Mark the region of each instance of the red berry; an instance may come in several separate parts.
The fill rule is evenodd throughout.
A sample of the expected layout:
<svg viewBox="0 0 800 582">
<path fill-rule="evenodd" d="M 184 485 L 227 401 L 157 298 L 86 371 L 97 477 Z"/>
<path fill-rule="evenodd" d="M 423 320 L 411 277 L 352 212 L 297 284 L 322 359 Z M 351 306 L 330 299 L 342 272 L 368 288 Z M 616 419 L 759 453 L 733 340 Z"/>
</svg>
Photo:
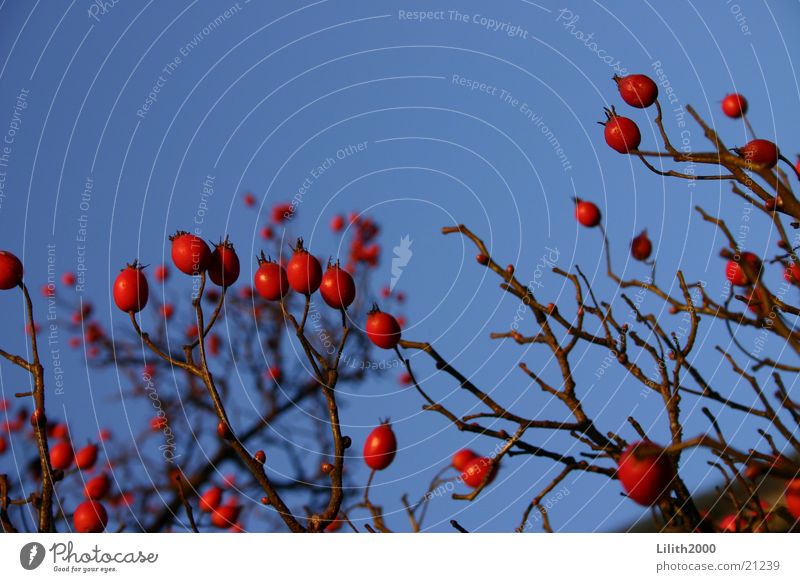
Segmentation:
<svg viewBox="0 0 800 582">
<path fill-rule="evenodd" d="M 111 486 L 111 482 L 108 474 L 104 472 L 86 482 L 84 489 L 84 494 L 87 499 L 96 500 L 104 498 L 108 493 Z"/>
<path fill-rule="evenodd" d="M 272 209 L 272 221 L 276 223 L 281 223 L 292 218 L 293 214 L 293 208 L 291 203 L 280 203 L 275 205 Z"/>
<path fill-rule="evenodd" d="M 721 533 L 735 533 L 743 531 L 746 526 L 746 521 L 735 514 L 730 514 L 721 518 L 718 524 L 718 527 Z"/>
<path fill-rule="evenodd" d="M 748 278 L 745 272 L 737 261 L 731 260 L 726 264 L 726 277 L 733 285 L 744 286 L 751 283 Z M 757 275 L 761 273 L 761 261 L 756 255 L 750 252 L 743 252 L 740 258 L 740 262 L 746 262 Z"/>
<path fill-rule="evenodd" d="M 41 427 L 45 426 L 46 422 L 46 417 L 43 409 L 38 408 L 35 409 L 30 418 L 30 424 L 34 427 Z"/>
<path fill-rule="evenodd" d="M 345 224 L 345 218 L 341 215 L 335 215 L 330 222 L 330 226 L 331 230 L 335 233 L 339 233 L 344 228 Z"/>
<path fill-rule="evenodd" d="M 333 533 L 341 529 L 342 525 L 344 524 L 344 520 L 338 517 L 333 520 L 330 523 L 325 529 L 324 531 L 328 533 Z"/>
<path fill-rule="evenodd" d="M 785 267 L 784 275 L 784 279 L 788 282 L 792 284 L 796 285 L 800 284 L 800 265 L 794 262 Z"/>
<path fill-rule="evenodd" d="M 488 482 L 492 481 L 496 473 L 496 466 L 493 460 L 488 457 L 475 457 L 466 462 L 461 474 L 461 478 L 465 484 L 473 488 L 478 488 L 488 475 Z"/>
<path fill-rule="evenodd" d="M 54 469 L 63 470 L 67 470 L 72 464 L 74 457 L 73 449 L 70 443 L 65 441 L 57 443 L 50 449 L 50 459 L 51 465 Z"/>
<path fill-rule="evenodd" d="M 631 247 L 631 253 L 634 259 L 641 261 L 646 261 L 650 256 L 652 252 L 652 243 L 648 237 L 645 230 L 632 240 Z"/>
<path fill-rule="evenodd" d="M 268 226 L 265 226 L 261 229 L 260 234 L 261 238 L 265 240 L 269 240 L 273 238 L 274 234 L 272 228 Z"/>
<path fill-rule="evenodd" d="M 93 500 L 89 500 L 78 505 L 73 514 L 73 522 L 74 528 L 77 533 L 100 533 L 104 531 L 108 522 L 108 515 L 104 506 L 99 502 Z"/>
<path fill-rule="evenodd" d="M 270 301 L 278 301 L 288 293 L 289 289 L 289 285 L 286 271 L 282 266 L 271 260 L 266 260 L 263 256 L 259 261 L 259 267 L 254 276 L 254 286 L 257 293 L 263 298 Z"/>
<path fill-rule="evenodd" d="M 457 471 L 462 472 L 470 461 L 478 456 L 475 452 L 470 449 L 461 449 L 455 453 L 452 457 L 452 465 Z"/>
<path fill-rule="evenodd" d="M 638 127 L 634 121 L 628 118 L 617 115 L 612 109 L 607 115 L 607 120 L 605 123 L 604 135 L 606 143 L 613 149 L 620 153 L 629 153 L 630 151 L 637 150 L 641 141 L 641 135 Z"/>
<path fill-rule="evenodd" d="M 779 156 L 779 151 L 775 143 L 768 140 L 760 139 L 756 139 L 749 142 L 744 146 L 736 151 L 738 154 L 750 163 L 768 167 L 769 168 L 773 167 L 777 164 Z"/>
<path fill-rule="evenodd" d="M 5 438 L 1 434 L 0 437 L 0 455 L 2 455 L 7 449 L 7 442 Z"/>
<path fill-rule="evenodd" d="M 215 507 L 211 513 L 211 522 L 215 527 L 224 528 L 230 527 L 235 524 L 242 510 L 241 506 L 237 504 L 235 499 L 232 499 L 225 504 Z"/>
<path fill-rule="evenodd" d="M 226 440 L 232 438 L 232 434 L 229 425 L 225 422 L 219 422 L 217 426 L 217 433 L 219 437 Z"/>
<path fill-rule="evenodd" d="M 218 244 L 212 254 L 208 266 L 208 273 L 210 278 L 213 283 L 219 286 L 226 287 L 233 285 L 239 277 L 240 271 L 240 263 L 238 257 L 232 244 L 227 240 Z"/>
<path fill-rule="evenodd" d="M 762 461 L 753 461 L 747 464 L 744 473 L 745 477 L 752 480 L 756 479 L 768 473 L 774 467 L 786 469 L 788 470 L 792 463 L 785 457 L 781 456 L 773 456 L 771 463 L 765 465 Z"/>
<path fill-rule="evenodd" d="M 169 275 L 169 268 L 165 265 L 161 265 L 156 267 L 154 271 L 154 277 L 156 281 L 161 282 L 165 281 Z"/>
<path fill-rule="evenodd" d="M 391 315 L 381 311 L 376 306 L 368 313 L 365 329 L 368 339 L 377 346 L 386 349 L 394 349 L 398 344 L 401 338 L 401 328 L 397 320 Z"/>
<path fill-rule="evenodd" d="M 219 336 L 214 333 L 210 333 L 207 338 L 207 349 L 211 356 L 215 356 L 219 354 L 221 341 Z"/>
<path fill-rule="evenodd" d="M 238 518 L 241 511 L 241 506 L 237 505 L 234 501 L 224 505 L 215 508 L 211 514 L 211 521 L 214 526 L 220 528 L 227 528 L 233 526 Z"/>
<path fill-rule="evenodd" d="M 174 306 L 168 303 L 164 303 L 161 307 L 160 311 L 162 316 L 166 320 L 170 320 L 174 313 Z"/>
<path fill-rule="evenodd" d="M 282 371 L 279 365 L 273 365 L 268 368 L 265 373 L 265 376 L 271 380 L 276 382 L 280 382 L 282 375 Z"/>
<path fill-rule="evenodd" d="M 354 281 L 351 275 L 336 264 L 328 267 L 321 280 L 320 293 L 327 304 L 334 309 L 346 309 L 355 299 L 356 293 L 356 289 Z"/>
<path fill-rule="evenodd" d="M 208 488 L 199 499 L 198 506 L 201 511 L 209 513 L 215 509 L 220 505 L 222 497 L 222 491 L 218 486 L 213 486 Z"/>
<path fill-rule="evenodd" d="M 302 239 L 298 239 L 294 253 L 287 266 L 287 275 L 289 284 L 296 292 L 308 295 L 312 294 L 320 287 L 322 276 L 322 269 L 319 261 L 304 248 Z"/>
<path fill-rule="evenodd" d="M 620 458 L 617 473 L 620 482 L 630 498 L 641 505 L 650 506 L 657 503 L 667 495 L 675 474 L 671 461 L 660 447 L 649 441 L 642 441 L 631 444 L 623 453 Z"/>
<path fill-rule="evenodd" d="M 792 516 L 796 519 L 800 519 L 800 478 L 796 478 L 788 482 L 784 495 L 784 498 L 787 509 Z"/>
<path fill-rule="evenodd" d="M 374 470 L 382 470 L 388 467 L 394 459 L 397 448 L 397 443 L 395 435 L 389 423 L 385 422 L 380 425 L 371 431 L 366 440 L 364 446 L 363 453 L 365 461 L 368 467 Z"/>
<path fill-rule="evenodd" d="M 68 287 L 74 286 L 76 282 L 76 277 L 74 273 L 70 272 L 63 273 L 61 278 L 62 284 Z"/>
<path fill-rule="evenodd" d="M 211 252 L 205 242 L 199 237 L 184 231 L 179 231 L 169 238 L 172 243 L 171 250 L 171 254 L 173 262 L 178 269 L 182 272 L 189 275 L 198 275 L 207 269 L 211 256 Z"/>
<path fill-rule="evenodd" d="M 76 467 L 80 470 L 89 470 L 93 468 L 97 460 L 98 454 L 98 449 L 97 445 L 91 444 L 80 449 L 75 455 L 75 461 Z"/>
<path fill-rule="evenodd" d="M 633 74 L 625 77 L 614 76 L 614 80 L 617 84 L 621 97 L 628 105 L 639 108 L 644 108 L 648 107 L 654 103 L 658 96 L 658 88 L 654 81 L 646 75 L 638 74 Z"/>
<path fill-rule="evenodd" d="M 246 193 L 245 193 L 243 197 L 243 201 L 244 205 L 248 207 L 252 207 L 254 206 L 256 202 L 256 198 L 255 197 L 252 193 L 248 192 Z"/>
<path fill-rule="evenodd" d="M 150 428 L 153 432 L 157 432 L 162 430 L 166 427 L 168 422 L 166 417 L 156 416 L 151 419 L 150 424 Z"/>
<path fill-rule="evenodd" d="M 576 218 L 581 225 L 588 227 L 595 227 L 601 222 L 601 213 L 598 207 L 594 203 L 581 200 L 577 200 L 575 208 L 575 214 Z"/>
<path fill-rule="evenodd" d="M 732 118 L 738 118 L 747 113 L 748 104 L 745 98 L 739 94 L 733 93 L 727 95 L 722 101 L 722 109 L 725 115 Z"/>
<path fill-rule="evenodd" d="M 767 303 L 763 298 L 763 293 L 760 288 L 756 288 L 746 294 L 748 309 L 760 317 L 767 317 L 769 314 L 769 308 Z"/>
<path fill-rule="evenodd" d="M 22 281 L 23 275 L 23 266 L 20 260 L 13 254 L 7 251 L 0 251 L 0 290 L 8 290 L 13 288 L 19 286 Z"/>
<path fill-rule="evenodd" d="M 122 311 L 134 313 L 138 312 L 146 306 L 149 295 L 149 287 L 141 267 L 136 261 L 120 271 L 114 283 L 113 290 L 113 295 L 116 306 Z"/>
</svg>

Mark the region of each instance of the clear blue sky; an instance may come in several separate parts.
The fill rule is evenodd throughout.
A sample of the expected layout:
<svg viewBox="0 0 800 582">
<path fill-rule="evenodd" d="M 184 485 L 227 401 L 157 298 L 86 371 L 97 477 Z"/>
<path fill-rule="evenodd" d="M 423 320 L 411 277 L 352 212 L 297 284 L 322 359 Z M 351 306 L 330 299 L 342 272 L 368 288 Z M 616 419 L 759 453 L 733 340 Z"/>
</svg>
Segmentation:
<svg viewBox="0 0 800 582">
<path fill-rule="evenodd" d="M 578 229 L 572 217 L 572 196 L 595 200 L 602 208 L 617 266 L 629 275 L 646 276 L 642 265 L 625 263 L 628 240 L 646 226 L 655 243 L 661 284 L 671 288 L 678 265 L 693 279 L 707 280 L 711 296 L 724 294 L 721 239 L 690 210 L 696 203 L 727 218 L 738 232 L 745 215 L 725 184 L 698 184 L 661 179 L 604 146 L 600 121 L 603 107 L 615 104 L 641 123 L 644 147 L 656 145 L 652 114 L 623 107 L 611 79 L 616 67 L 655 75 L 674 92 L 675 106 L 666 105 L 665 123 L 676 141 L 698 150 L 707 148 L 700 130 L 688 120 L 682 129 L 678 105 L 691 104 L 734 146 L 745 142 L 743 125 L 722 117 L 718 101 L 734 89 L 748 96 L 753 126 L 791 155 L 800 148 L 792 123 L 798 109 L 798 80 L 791 54 L 798 54 L 798 2 L 573 2 L 570 6 L 525 0 L 440 2 L 147 2 L 124 0 L 105 10 L 86 0 L 57 3 L 5 0 L 0 6 L 0 135 L 14 129 L 0 200 L 0 246 L 24 258 L 27 283 L 37 290 L 46 277 L 48 245 L 55 245 L 57 272 L 78 269 L 78 220 L 86 214 L 86 291 L 107 321 L 111 317 L 109 284 L 120 265 L 135 256 L 156 264 L 166 251 L 165 234 L 191 223 L 197 212 L 204 180 L 212 175 L 215 189 L 201 231 L 209 239 L 228 231 L 246 258 L 258 247 L 261 220 L 241 205 L 241 192 L 251 189 L 265 206 L 288 199 L 326 158 L 336 159 L 331 167 L 314 178 L 302 201 L 297 227 L 316 249 L 334 244 L 326 225 L 334 212 L 365 209 L 381 223 L 385 255 L 374 285 L 389 283 L 391 247 L 407 234 L 413 239 L 413 255 L 398 286 L 408 293 L 409 339 L 427 339 L 497 398 L 535 416 L 562 414 L 514 368 L 519 360 L 552 373 L 542 351 L 492 343 L 489 331 L 506 331 L 517 307 L 474 262 L 474 250 L 458 238 L 439 235 L 440 226 L 464 222 L 486 239 L 497 258 L 515 265 L 523 278 L 533 277 L 540 257 L 555 248 L 560 268 L 581 264 L 602 297 L 615 293 L 603 274 L 599 233 Z M 377 417 L 392 416 L 402 448 L 394 465 L 378 478 L 375 497 L 387 510 L 398 509 L 403 491 L 415 496 L 455 449 L 467 445 L 487 453 L 494 444 L 460 434 L 435 414 L 420 412 L 421 400 L 414 392 L 398 390 L 395 375 L 373 375 L 359 393 L 348 397 L 344 421 L 358 446 Z M 505 531 L 515 528 L 526 503 L 558 470 L 550 462 L 518 457 L 505 464 L 496 483 L 473 503 L 436 501 L 427 525 L 446 532 L 452 515 L 470 530 Z M 623 424 L 630 410 L 661 439 L 668 433 L 653 396 L 642 398 L 641 387 L 612 367 L 599 379 L 595 376 L 605 354 L 595 349 L 576 353 L 580 390 L 601 428 L 635 437 Z M 575 474 L 564 484 L 570 494 L 552 509 L 553 527 L 569 531 L 610 530 L 645 514 L 602 478 Z M 50 398 L 50 406 L 63 406 L 80 436 L 96 434 L 89 383 L 101 424 L 127 422 L 116 404 L 97 395 L 117 392 L 116 375 L 89 375 L 72 355 L 65 360 L 66 395 Z M 22 350 L 17 296 L 0 296 L 3 347 Z M 573 293 L 554 274 L 543 273 L 538 297 L 573 310 Z M 464 412 L 475 403 L 453 392 L 453 383 L 439 376 L 430 381 L 431 391 Z M 684 472 L 692 488 L 710 485 L 714 479 L 698 454 Z M 707 374 L 737 393 L 748 394 L 726 370 L 707 357 Z M 743 245 L 764 255 L 764 223 L 753 219 Z M 736 432 L 734 442 L 754 443 L 754 425 L 726 416 Z M 0 388 L 7 397 L 24 379 L 3 363 Z M 688 406 L 687 434 L 706 430 L 702 415 Z M 726 337 L 712 327 L 702 339 L 707 354 Z M 549 447 L 574 447 L 572 439 L 542 434 Z M 432 20 L 412 20 L 411 11 L 435 10 Z M 339 149 L 362 143 L 362 151 L 336 158 Z M 92 185 L 88 208 L 80 208 L 87 181 Z M 389 517 L 390 525 L 404 527 L 401 515 Z M 37 291 L 39 318 L 46 313 Z"/>
</svg>

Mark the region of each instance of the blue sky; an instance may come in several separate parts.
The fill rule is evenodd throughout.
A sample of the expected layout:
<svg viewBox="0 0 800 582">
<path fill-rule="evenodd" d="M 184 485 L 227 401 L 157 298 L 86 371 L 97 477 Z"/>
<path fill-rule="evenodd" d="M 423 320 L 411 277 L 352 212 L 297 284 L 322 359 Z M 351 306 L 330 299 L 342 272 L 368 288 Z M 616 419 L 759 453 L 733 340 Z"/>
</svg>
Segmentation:
<svg viewBox="0 0 800 582">
<path fill-rule="evenodd" d="M 120 2 L 103 10 L 85 0 L 54 4 L 7 0 L 0 5 L 0 133 L 12 137 L 0 207 L 1 246 L 24 258 L 27 283 L 36 290 L 46 278 L 48 245 L 53 245 L 57 271 L 76 270 L 85 259 L 87 291 L 105 321 L 126 322 L 111 310 L 109 286 L 119 266 L 137 256 L 152 264 L 163 260 L 166 235 L 193 222 L 206 202 L 201 228 L 206 239 L 228 232 L 245 258 L 259 249 L 258 231 L 271 204 L 289 199 L 306 183 L 295 228 L 326 254 L 335 242 L 326 225 L 333 213 L 364 209 L 381 224 L 384 255 L 375 283 L 376 289 L 390 282 L 390 248 L 409 235 L 414 253 L 398 284 L 408 295 L 409 339 L 427 339 L 483 387 L 533 416 L 562 413 L 515 368 L 519 360 L 550 372 L 544 352 L 489 341 L 489 331 L 506 331 L 517 307 L 474 262 L 474 249 L 457 237 L 441 237 L 441 226 L 464 222 L 485 239 L 498 260 L 515 264 L 521 277 L 536 277 L 537 262 L 547 253 L 561 269 L 581 265 L 599 295 L 610 299 L 616 292 L 604 275 L 599 232 L 579 229 L 572 217 L 572 196 L 590 199 L 601 205 L 618 271 L 644 278 L 646 270 L 627 259 L 627 242 L 646 226 L 655 244 L 660 284 L 675 291 L 675 269 L 707 282 L 711 296 L 724 296 L 722 239 L 691 210 L 697 204 L 728 219 L 747 247 L 762 255 L 775 247 L 760 218 L 749 220 L 725 183 L 698 184 L 662 179 L 605 146 L 600 125 L 603 107 L 617 105 L 641 125 L 644 148 L 657 144 L 652 111 L 633 111 L 622 104 L 610 77 L 619 70 L 648 73 L 660 82 L 666 127 L 676 142 L 699 151 L 707 148 L 702 133 L 680 107 L 691 103 L 733 147 L 747 141 L 743 124 L 722 117 L 718 103 L 727 92 L 740 91 L 750 100 L 750 119 L 760 136 L 774 139 L 787 154 L 800 150 L 790 123 L 798 109 L 798 81 L 791 55 L 797 53 L 798 3 L 723 2 L 575 2 L 570 5 L 508 0 L 494 3 L 314 2 Z M 399 511 L 402 492 L 415 496 L 456 448 L 468 446 L 487 453 L 495 443 L 462 435 L 434 414 L 420 413 L 420 396 L 397 388 L 396 376 L 373 374 L 357 394 L 348 395 L 345 423 L 357 444 L 380 416 L 392 416 L 401 446 L 396 463 L 377 480 L 376 500 Z M 442 500 L 432 504 L 428 526 L 445 532 L 453 514 L 470 530 L 507 531 L 517 526 L 526 503 L 558 470 L 548 462 L 518 457 L 505 464 L 496 483 L 472 504 Z M 605 353 L 592 349 L 577 352 L 577 377 L 588 409 L 604 428 L 634 438 L 624 423 L 630 409 L 663 440 L 668 428 L 654 397 L 641 397 L 641 387 L 612 367 L 599 375 Z M 601 478 L 575 474 L 565 484 L 568 494 L 551 509 L 553 526 L 570 532 L 615 529 L 645 513 Z M 97 431 L 86 407 L 94 399 L 100 423 L 125 422 L 118 405 L 97 396 L 117 389 L 115 375 L 87 375 L 81 360 L 65 358 L 66 395 L 51 399 L 87 437 Z M 4 348 L 22 349 L 18 298 L 7 293 L 0 297 Z M 573 309 L 573 293 L 555 274 L 543 273 L 538 297 Z M 430 379 L 432 391 L 465 412 L 475 403 L 454 392 L 453 383 L 437 375 Z M 684 471 L 691 488 L 710 486 L 714 478 L 698 453 Z M 709 376 L 748 398 L 746 388 L 713 358 L 707 362 Z M 733 442 L 753 443 L 755 426 L 727 414 Z M 704 354 L 729 341 L 721 329 L 709 325 L 702 337 Z M 688 405 L 687 435 L 707 430 L 704 418 Z M 2 364 L 2 391 L 7 396 L 23 378 Z M 264 206 L 260 216 L 241 205 L 241 194 L 250 189 Z M 550 446 L 566 449 L 575 442 L 560 435 L 541 435 Z M 215 193 L 204 199 L 201 189 L 211 176 Z M 75 235 L 85 226 L 85 257 Z M 646 296 L 643 304 L 658 312 L 662 305 Z M 422 22 L 411 15 L 422 9 L 432 13 Z M 250 278 L 254 264 L 244 261 L 243 277 Z M 402 516 L 390 516 L 390 523 L 403 528 Z M 766 349 L 782 350 L 772 338 Z M 39 317 L 46 309 L 37 296 Z M 424 378 L 433 372 L 421 362 Z"/>
</svg>

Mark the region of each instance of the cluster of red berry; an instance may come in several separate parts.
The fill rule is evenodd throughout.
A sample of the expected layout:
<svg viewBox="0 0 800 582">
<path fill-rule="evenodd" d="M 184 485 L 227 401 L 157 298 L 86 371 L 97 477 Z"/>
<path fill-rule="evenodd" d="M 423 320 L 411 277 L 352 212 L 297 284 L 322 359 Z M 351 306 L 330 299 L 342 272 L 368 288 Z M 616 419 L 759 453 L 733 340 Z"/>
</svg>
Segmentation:
<svg viewBox="0 0 800 582">
<path fill-rule="evenodd" d="M 73 446 L 67 425 L 63 423 L 49 422 L 39 409 L 29 416 L 31 425 L 44 427 L 48 438 L 56 442 L 49 447 L 49 460 L 54 480 L 61 481 L 71 475 L 80 478 L 84 501 L 77 505 L 72 517 L 74 531 L 80 533 L 98 533 L 104 531 L 108 521 L 108 514 L 103 500 L 114 506 L 132 502 L 130 493 L 111 494 L 111 479 L 108 471 L 111 466 L 110 460 L 101 468 L 98 463 L 100 448 L 96 443 L 91 442 L 76 451 Z M 27 412 L 22 408 L 17 411 L 14 420 L 5 421 L 1 430 L 8 434 L 20 432 L 24 429 Z M 111 437 L 110 431 L 103 429 L 99 432 L 98 441 L 108 441 Z M 5 436 L 0 433 L 0 455 L 5 453 L 8 445 Z M 38 460 L 30 465 L 31 471 L 38 475 L 40 467 Z M 3 399 L 0 403 L 0 411 L 6 412 L 9 408 L 9 402 Z M 31 431 L 30 438 L 34 436 Z"/>
<path fill-rule="evenodd" d="M 338 214 L 331 219 L 330 227 L 333 232 L 338 234 L 344 231 L 346 223 L 354 231 L 351 239 L 347 262 L 344 268 L 352 273 L 358 264 L 364 264 L 370 267 L 377 267 L 381 250 L 380 246 L 375 240 L 379 232 L 379 226 L 370 218 L 352 211 L 345 220 L 344 215 Z"/>
</svg>

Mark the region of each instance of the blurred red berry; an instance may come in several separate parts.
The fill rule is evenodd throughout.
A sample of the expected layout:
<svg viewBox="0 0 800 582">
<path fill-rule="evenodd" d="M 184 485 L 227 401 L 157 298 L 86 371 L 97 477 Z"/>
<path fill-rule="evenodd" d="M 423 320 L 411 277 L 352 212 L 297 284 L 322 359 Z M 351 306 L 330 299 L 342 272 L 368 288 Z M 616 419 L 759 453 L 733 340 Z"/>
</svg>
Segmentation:
<svg viewBox="0 0 800 582">
<path fill-rule="evenodd" d="M 725 115 L 732 118 L 738 118 L 747 113 L 748 107 L 747 101 L 742 95 L 735 93 L 726 95 L 726 96 L 722 101 L 721 107 Z"/>
<path fill-rule="evenodd" d="M 334 233 L 338 233 L 342 231 L 345 225 L 345 220 L 343 216 L 339 215 L 335 215 L 330 222 L 330 228 Z"/>
<path fill-rule="evenodd" d="M 601 214 L 599 208 L 592 202 L 581 200 L 577 200 L 575 207 L 575 214 L 576 218 L 581 225 L 588 227 L 595 227 L 601 222 Z"/>
<path fill-rule="evenodd" d="M 108 515 L 104 506 L 98 502 L 93 500 L 89 500 L 78 505 L 73 514 L 73 524 L 74 528 L 77 533 L 100 533 L 104 531 L 108 522 Z"/>
</svg>

